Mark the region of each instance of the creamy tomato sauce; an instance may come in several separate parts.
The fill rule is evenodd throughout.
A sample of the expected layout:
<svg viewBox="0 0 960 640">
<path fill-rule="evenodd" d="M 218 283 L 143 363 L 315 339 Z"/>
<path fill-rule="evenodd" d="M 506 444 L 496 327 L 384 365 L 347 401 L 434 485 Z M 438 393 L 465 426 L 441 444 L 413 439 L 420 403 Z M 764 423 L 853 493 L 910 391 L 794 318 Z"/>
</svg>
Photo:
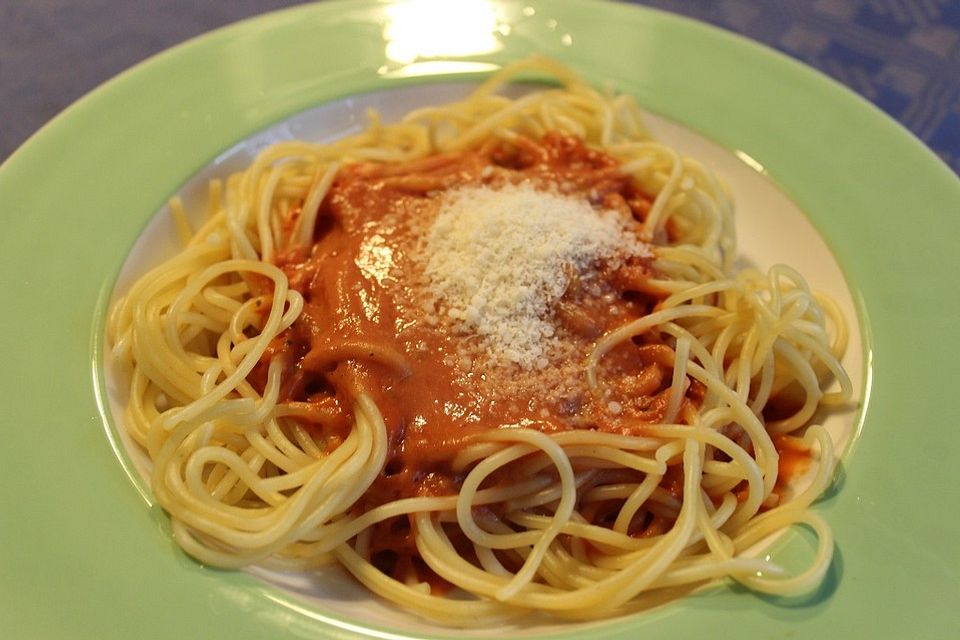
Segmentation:
<svg viewBox="0 0 960 640">
<path fill-rule="evenodd" d="M 614 158 L 586 147 L 576 138 L 550 133 L 538 142 L 522 138 L 510 143 L 492 142 L 476 151 L 434 156 L 408 165 L 351 164 L 342 169 L 321 206 L 314 246 L 285 252 L 276 261 L 305 299 L 304 311 L 294 325 L 274 342 L 253 378 L 262 377 L 271 358 L 282 358 L 284 369 L 281 401 L 306 402 L 316 407 L 315 420 L 300 418 L 319 436 L 334 444 L 350 430 L 352 395 L 361 390 L 371 395 L 383 414 L 389 432 L 390 452 L 384 476 L 368 497 L 385 501 L 405 496 L 455 492 L 457 479 L 449 472 L 449 461 L 472 435 L 506 425 L 521 425 L 546 431 L 581 427 L 628 434 L 662 418 L 669 396 L 672 349 L 659 343 L 624 346 L 603 359 L 602 372 L 609 394 L 594 398 L 586 388 L 584 361 L 595 340 L 610 329 L 647 314 L 659 298 L 645 284 L 651 273 L 649 258 L 630 257 L 613 267 L 601 260 L 587 274 L 574 274 L 550 318 L 564 347 L 552 353 L 547 366 L 528 371 L 471 349 L 471 336 L 453 332 L 447 319 L 426 303 L 421 237 L 437 214 L 444 191 L 469 185 L 495 188 L 524 183 L 543 190 L 584 199 L 598 210 L 616 211 L 626 219 L 642 220 L 651 203 L 619 169 Z"/>
<path fill-rule="evenodd" d="M 276 340 L 251 378 L 262 382 L 270 359 L 281 358 L 285 368 L 280 400 L 313 407 L 299 418 L 316 436 L 334 447 L 349 433 L 354 394 L 365 391 L 377 403 L 387 425 L 390 450 L 386 469 L 365 498 L 371 505 L 404 497 L 456 493 L 458 480 L 449 463 L 473 435 L 512 424 L 548 431 L 580 428 L 643 436 L 645 425 L 662 421 L 669 401 L 673 351 L 668 345 L 640 338 L 609 353 L 599 369 L 607 392 L 596 398 L 586 387 L 584 361 L 596 339 L 613 328 L 649 313 L 660 298 L 646 283 L 652 273 L 648 258 L 631 258 L 612 268 L 601 260 L 588 275 L 591 286 L 584 286 L 582 274 L 575 275 L 551 314 L 563 348 L 551 354 L 547 367 L 525 370 L 472 349 L 473 337 L 454 332 L 449 321 L 430 304 L 424 272 L 423 236 L 438 213 L 443 193 L 466 185 L 496 187 L 526 183 L 543 190 L 583 198 L 599 211 L 618 211 L 623 217 L 642 221 L 651 203 L 618 168 L 614 158 L 586 147 L 577 138 L 548 133 L 539 143 L 522 137 L 510 143 L 492 142 L 476 151 L 438 155 L 407 165 L 351 164 L 342 169 L 321 206 L 315 242 L 311 248 L 297 247 L 276 260 L 305 300 L 304 310 L 293 326 Z M 698 406 L 705 389 L 694 381 L 680 406 Z M 683 483 L 665 481 L 664 490 L 676 495 Z M 784 476 L 793 476 L 803 465 L 783 464 Z M 798 454 L 792 450 L 784 457 L 792 461 Z"/>
</svg>

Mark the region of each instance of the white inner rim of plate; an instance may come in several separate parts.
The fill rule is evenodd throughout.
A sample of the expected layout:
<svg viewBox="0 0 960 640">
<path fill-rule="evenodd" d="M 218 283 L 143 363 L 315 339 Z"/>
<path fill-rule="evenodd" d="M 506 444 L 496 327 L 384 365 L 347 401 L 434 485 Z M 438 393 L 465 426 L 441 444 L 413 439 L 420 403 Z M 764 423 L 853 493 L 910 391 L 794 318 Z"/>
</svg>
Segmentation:
<svg viewBox="0 0 960 640">
<path fill-rule="evenodd" d="M 854 396 L 851 406 L 860 406 L 865 374 L 863 342 L 853 299 L 840 268 L 830 250 L 802 211 L 762 173 L 761 165 L 741 152 L 733 152 L 682 126 L 660 117 L 645 113 L 645 121 L 654 137 L 706 165 L 725 180 L 735 198 L 738 250 L 742 264 L 766 270 L 778 262 L 797 268 L 813 289 L 824 292 L 836 301 L 849 324 L 850 342 L 843 363 L 853 382 Z M 420 106 L 450 102 L 462 98 L 473 84 L 453 83 L 401 88 L 350 97 L 302 112 L 233 146 L 188 180 L 179 192 L 188 213 L 205 214 L 209 180 L 244 169 L 265 146 L 284 140 L 330 141 L 364 129 L 367 109 L 373 107 L 389 122 Z M 337 566 L 308 573 L 285 573 L 253 567 L 247 572 L 295 595 L 308 606 L 296 610 L 336 624 L 338 617 L 404 632 L 442 632 L 450 629 L 427 623 L 375 597 Z M 121 269 L 112 298 L 122 295 L 140 275 L 177 251 L 181 245 L 166 205 L 148 223 Z M 149 460 L 124 432 L 122 422 L 127 393 L 109 361 L 105 363 L 108 404 L 121 441 L 144 481 L 149 477 Z M 828 415 L 823 423 L 830 433 L 838 452 L 845 451 L 856 429 L 856 409 Z M 572 627 L 530 617 L 511 628 L 518 633 L 543 633 Z M 463 636 L 486 635 L 483 630 L 456 632 Z"/>
</svg>

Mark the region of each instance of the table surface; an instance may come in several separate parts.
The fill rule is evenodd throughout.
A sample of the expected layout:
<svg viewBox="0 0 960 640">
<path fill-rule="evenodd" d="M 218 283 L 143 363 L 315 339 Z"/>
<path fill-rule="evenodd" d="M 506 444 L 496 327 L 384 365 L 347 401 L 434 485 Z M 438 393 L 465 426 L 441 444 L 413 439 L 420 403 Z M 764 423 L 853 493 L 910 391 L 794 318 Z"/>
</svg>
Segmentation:
<svg viewBox="0 0 960 640">
<path fill-rule="evenodd" d="M 960 0 L 644 0 L 637 3 L 678 13 L 739 33 L 777 49 L 835 78 L 891 115 L 935 151 L 955 171 L 960 173 Z M 222 3 L 195 3 L 184 0 L 31 0 L 0 0 L 0 162 L 39 128 L 74 101 L 123 70 L 164 49 L 209 30 L 264 12 L 300 3 L 289 0 L 234 0 Z"/>
</svg>

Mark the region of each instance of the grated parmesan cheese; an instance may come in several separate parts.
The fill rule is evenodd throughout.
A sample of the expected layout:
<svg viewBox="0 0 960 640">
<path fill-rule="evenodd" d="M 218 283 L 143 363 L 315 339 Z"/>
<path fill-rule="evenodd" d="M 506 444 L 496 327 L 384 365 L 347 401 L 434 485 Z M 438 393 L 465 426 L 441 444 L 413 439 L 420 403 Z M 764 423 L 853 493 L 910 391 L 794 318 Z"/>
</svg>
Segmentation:
<svg viewBox="0 0 960 640">
<path fill-rule="evenodd" d="M 624 257 L 648 255 L 648 249 L 626 225 L 633 223 L 614 211 L 597 211 L 586 200 L 537 189 L 527 184 L 498 187 L 467 187 L 445 194 L 439 213 L 426 235 L 425 250 L 429 258 L 424 272 L 438 308 L 459 330 L 477 335 L 490 357 L 526 368 L 545 368 L 556 330 L 551 321 L 552 307 L 567 290 L 572 272 L 589 281 L 589 272 L 603 259 L 615 267 Z"/>
</svg>

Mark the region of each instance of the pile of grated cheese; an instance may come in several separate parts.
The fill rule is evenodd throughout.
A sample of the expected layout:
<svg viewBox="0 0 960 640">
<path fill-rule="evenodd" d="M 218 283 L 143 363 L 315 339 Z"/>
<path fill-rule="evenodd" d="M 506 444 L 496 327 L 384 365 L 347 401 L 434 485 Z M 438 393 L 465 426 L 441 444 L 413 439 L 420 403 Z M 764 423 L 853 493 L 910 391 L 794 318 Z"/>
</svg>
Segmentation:
<svg viewBox="0 0 960 640">
<path fill-rule="evenodd" d="M 493 360 L 514 363 L 525 369 L 546 368 L 557 330 L 551 322 L 553 305 L 564 295 L 573 272 L 586 282 L 601 259 L 615 268 L 625 257 L 649 255 L 649 250 L 627 226 L 633 222 L 612 211 L 597 211 L 586 200 L 537 189 L 527 183 L 500 187 L 465 187 L 445 194 L 439 213 L 426 235 L 425 251 L 429 257 L 424 271 L 434 300 L 430 302 L 460 330 L 479 336 L 479 344 Z"/>
</svg>

